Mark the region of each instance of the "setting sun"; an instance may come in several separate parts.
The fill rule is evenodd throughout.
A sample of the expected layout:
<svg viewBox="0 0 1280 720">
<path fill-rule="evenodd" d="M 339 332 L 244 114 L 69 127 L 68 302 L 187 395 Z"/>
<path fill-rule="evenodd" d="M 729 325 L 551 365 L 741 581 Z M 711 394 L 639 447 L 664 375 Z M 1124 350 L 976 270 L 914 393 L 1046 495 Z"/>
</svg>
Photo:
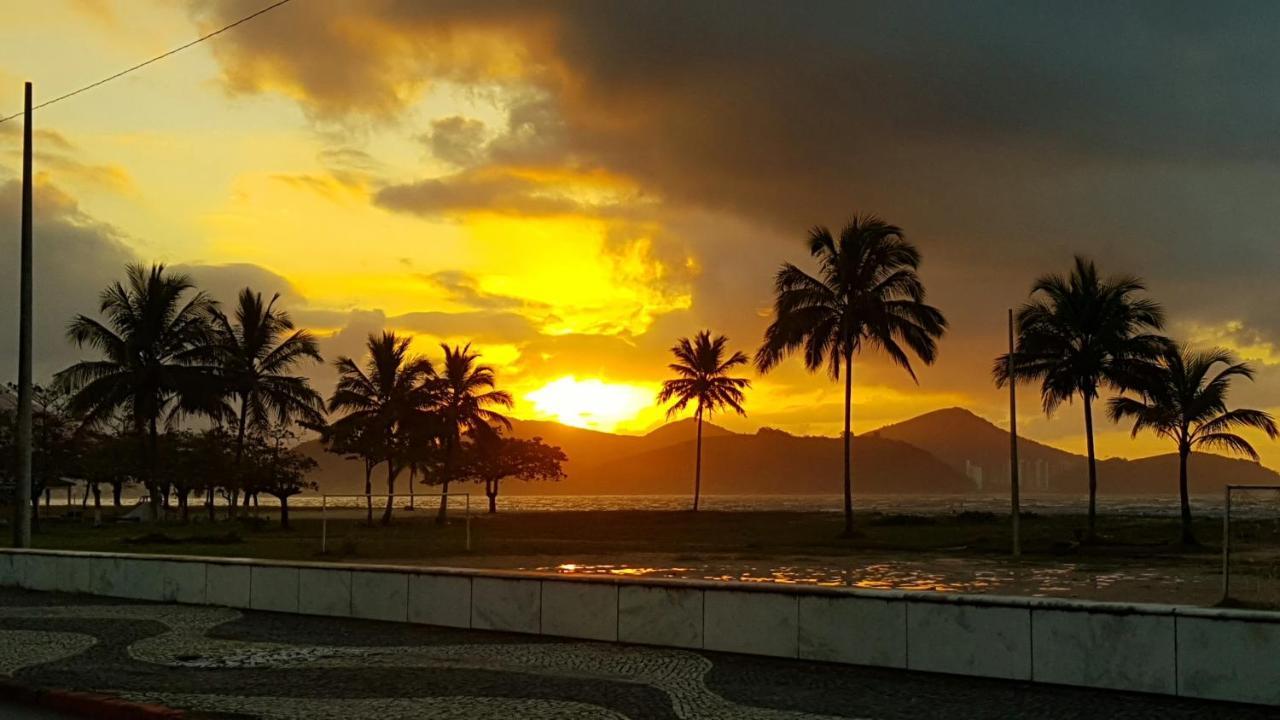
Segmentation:
<svg viewBox="0 0 1280 720">
<path fill-rule="evenodd" d="M 549 383 L 525 396 L 540 417 L 553 419 L 566 425 L 605 431 L 614 430 L 622 423 L 632 420 L 644 410 L 654 406 L 654 392 L 641 386 L 621 383 L 609 383 L 596 379 L 578 379 L 573 376 L 565 376 Z"/>
</svg>

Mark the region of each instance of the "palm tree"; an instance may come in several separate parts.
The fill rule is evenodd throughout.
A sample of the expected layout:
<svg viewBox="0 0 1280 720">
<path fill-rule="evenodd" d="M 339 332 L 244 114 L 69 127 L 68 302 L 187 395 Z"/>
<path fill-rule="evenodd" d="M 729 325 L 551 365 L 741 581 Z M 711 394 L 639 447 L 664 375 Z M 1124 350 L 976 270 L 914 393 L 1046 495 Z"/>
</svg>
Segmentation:
<svg viewBox="0 0 1280 720">
<path fill-rule="evenodd" d="M 323 422 L 324 401 L 305 377 L 291 374 L 303 360 L 322 361 L 315 338 L 306 330 L 296 330 L 288 313 L 275 307 L 279 294 L 264 303 L 262 295 L 246 287 L 240 291 L 234 314 L 231 318 L 215 308 L 213 315 L 218 365 L 225 391 L 237 400 L 234 465 L 239 468 L 244 453 L 246 432 L 260 434 L 268 429 L 272 423 L 287 424 L 295 420 L 314 426 Z M 235 494 L 233 490 L 231 506 L 234 515 Z M 212 513 L 212 488 L 208 499 Z M 246 492 L 245 501 L 247 507 L 250 495 Z"/>
<path fill-rule="evenodd" d="M 1140 278 L 1124 275 L 1102 279 L 1092 261 L 1076 255 L 1073 268 L 1067 276 L 1052 274 L 1040 277 L 1033 283 L 1031 300 L 1019 308 L 1017 337 L 1012 365 L 1004 354 L 994 362 L 993 374 L 999 387 L 1009 380 L 1010 368 L 1017 381 L 1040 381 L 1043 407 L 1047 415 L 1078 396 L 1084 407 L 1089 486 L 1088 537 L 1095 538 L 1097 480 L 1092 405 L 1104 385 L 1122 390 L 1129 386 L 1137 369 L 1160 353 L 1169 341 L 1156 333 L 1164 323 L 1163 309 L 1154 301 L 1136 296 L 1146 288 Z"/>
<path fill-rule="evenodd" d="M 668 419 L 682 411 L 692 402 L 696 405 L 695 415 L 697 430 L 693 511 L 698 511 L 700 496 L 703 419 L 715 412 L 729 407 L 741 415 L 746 414 L 741 405 L 745 398 L 743 390 L 751 386 L 749 379 L 729 376 L 730 370 L 750 362 L 745 354 L 736 351 L 726 359 L 727 338 L 721 335 L 712 340 L 709 329 L 696 334 L 693 341 L 683 337 L 670 349 L 677 361 L 668 366 L 678 377 L 664 382 L 657 399 L 659 403 L 676 402 L 667 410 Z"/>
<path fill-rule="evenodd" d="M 66 334 L 77 347 L 90 346 L 104 355 L 101 360 L 81 361 L 55 375 L 56 382 L 73 393 L 68 407 L 89 427 L 101 425 L 121 411 L 140 435 L 145 435 L 143 468 L 155 518 L 162 500 L 157 478 L 158 426 L 162 419 L 170 425 L 183 414 L 202 414 L 219 420 L 229 412 L 212 373 L 212 335 L 209 319 L 215 304 L 206 294 L 197 291 L 188 275 L 169 273 L 162 264 L 145 267 L 134 263 L 126 267 L 126 283 L 114 282 L 100 295 L 100 311 L 105 321 L 79 315 L 72 320 Z"/>
<path fill-rule="evenodd" d="M 335 363 L 339 373 L 337 387 L 329 402 L 330 411 L 347 413 L 334 424 L 334 432 L 340 437 L 365 437 L 378 439 L 376 444 L 364 445 L 369 453 L 377 453 L 387 465 L 387 500 L 382 519 L 384 526 L 391 522 L 396 477 L 405 465 L 403 447 L 406 427 L 412 424 L 416 415 L 429 406 L 435 370 L 426 358 L 409 354 L 410 338 L 397 336 L 394 332 L 384 332 L 380 335 L 370 334 L 367 342 L 368 358 L 363 369 L 348 357 L 339 357 Z"/>
<path fill-rule="evenodd" d="M 476 364 L 480 355 L 472 351 L 469 343 L 461 348 L 441 344 L 445 356 L 439 379 L 439 395 L 436 407 L 442 427 L 444 462 L 442 477 L 442 494 L 436 522 L 443 523 L 447 519 L 448 486 L 457 465 L 463 434 L 491 432 L 495 426 L 510 430 L 511 421 L 492 407 L 510 408 L 513 404 L 512 396 L 505 391 L 495 390 L 495 373 L 491 366 Z"/>
<path fill-rule="evenodd" d="M 1193 352 L 1188 347 L 1169 344 L 1135 384 L 1138 398 L 1124 396 L 1113 398 L 1108 405 L 1109 416 L 1115 421 L 1133 419 L 1132 436 L 1146 429 L 1176 442 L 1179 458 L 1179 487 L 1181 507 L 1181 539 L 1184 544 L 1196 544 L 1192 530 L 1188 483 L 1188 458 L 1195 448 L 1218 449 L 1245 455 L 1256 462 L 1261 458 L 1249 442 L 1232 431 L 1239 428 L 1252 428 L 1263 431 L 1271 440 L 1278 436 L 1277 424 L 1267 412 L 1250 409 L 1227 410 L 1227 396 L 1232 378 L 1241 377 L 1252 380 L 1255 372 L 1247 363 L 1236 363 L 1229 351 L 1218 348 L 1203 352 Z M 1210 377 L 1210 373 L 1219 365 L 1225 366 Z"/>
<path fill-rule="evenodd" d="M 833 381 L 844 372 L 844 508 L 846 536 L 853 532 L 850 444 L 852 437 L 850 427 L 854 356 L 869 346 L 883 352 L 916 379 L 907 350 L 929 365 L 936 359 L 938 341 L 948 325 L 941 311 L 925 303 L 925 290 L 917 272 L 922 257 L 916 247 L 906 240 L 901 229 L 871 215 L 855 216 L 834 239 L 829 229 L 819 226 L 811 229 L 808 242 L 811 255 L 819 261 L 819 271 L 816 278 L 788 262 L 776 274 L 774 318 L 754 359 L 759 372 L 769 372 L 787 356 L 800 350 L 807 370 L 815 372 L 825 365 Z"/>
</svg>

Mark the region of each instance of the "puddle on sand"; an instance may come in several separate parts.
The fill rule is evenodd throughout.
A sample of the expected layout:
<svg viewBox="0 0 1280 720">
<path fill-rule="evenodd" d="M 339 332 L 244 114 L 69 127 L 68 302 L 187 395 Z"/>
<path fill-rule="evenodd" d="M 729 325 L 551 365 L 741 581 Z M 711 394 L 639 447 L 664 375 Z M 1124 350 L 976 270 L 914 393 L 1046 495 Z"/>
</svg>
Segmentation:
<svg viewBox="0 0 1280 720">
<path fill-rule="evenodd" d="M 1129 586 L 1172 596 L 1186 582 L 1185 578 L 1153 569 L 1093 570 L 1074 563 L 1065 563 L 1053 566 L 1024 566 L 1002 567 L 975 561 L 940 559 L 932 562 L 906 561 L 885 562 L 843 567 L 829 564 L 801 564 L 777 565 L 737 562 L 695 564 L 687 563 L 680 566 L 634 566 L 626 564 L 595 564 L 573 563 L 522 569 L 569 574 L 588 574 L 811 585 L 911 591 L 1010 594 L 1038 596 L 1083 596 Z"/>
</svg>

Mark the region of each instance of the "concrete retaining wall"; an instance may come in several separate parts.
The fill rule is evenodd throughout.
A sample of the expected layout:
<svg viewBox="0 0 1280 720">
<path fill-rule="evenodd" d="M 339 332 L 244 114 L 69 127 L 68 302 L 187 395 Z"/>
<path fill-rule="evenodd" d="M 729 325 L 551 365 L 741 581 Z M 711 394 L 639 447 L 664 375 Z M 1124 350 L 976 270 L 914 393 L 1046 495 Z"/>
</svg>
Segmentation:
<svg viewBox="0 0 1280 720">
<path fill-rule="evenodd" d="M 349 617 L 743 653 L 925 671 L 1280 705 L 1280 614 L 1176 606 L 1079 602 L 1066 600 L 859 590 L 805 586 L 561 575 L 453 569 L 0 549 L 0 586 L 341 617 Z"/>
</svg>

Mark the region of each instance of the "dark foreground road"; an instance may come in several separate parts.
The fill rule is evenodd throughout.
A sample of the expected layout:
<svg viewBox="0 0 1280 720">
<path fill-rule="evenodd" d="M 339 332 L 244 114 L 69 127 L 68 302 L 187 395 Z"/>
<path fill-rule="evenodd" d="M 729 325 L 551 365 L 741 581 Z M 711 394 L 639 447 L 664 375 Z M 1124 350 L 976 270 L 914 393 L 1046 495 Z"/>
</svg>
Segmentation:
<svg viewBox="0 0 1280 720">
<path fill-rule="evenodd" d="M 306 718 L 320 720 L 423 718 L 605 718 L 766 719 L 835 717 L 885 720 L 1023 718 L 1066 719 L 1275 718 L 1273 709 L 1138 695 L 720 654 L 548 639 L 540 637 L 213 608 L 124 602 L 88 597 L 0 589 L 0 672 L 29 685 L 110 693 L 130 699 L 201 711 L 204 717 Z"/>
</svg>

